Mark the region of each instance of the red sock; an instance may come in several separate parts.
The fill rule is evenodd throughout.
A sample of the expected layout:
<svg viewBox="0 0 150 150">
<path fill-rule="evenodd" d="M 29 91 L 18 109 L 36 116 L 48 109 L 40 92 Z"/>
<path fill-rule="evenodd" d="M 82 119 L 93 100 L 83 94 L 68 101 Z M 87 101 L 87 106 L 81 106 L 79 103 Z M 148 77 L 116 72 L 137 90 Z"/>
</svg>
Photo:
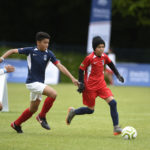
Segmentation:
<svg viewBox="0 0 150 150">
<path fill-rule="evenodd" d="M 21 115 L 14 123 L 18 126 L 20 125 L 31 117 L 33 113 L 31 112 L 30 111 L 28 107 Z"/>
<path fill-rule="evenodd" d="M 50 109 L 52 107 L 53 103 L 53 102 L 56 100 L 50 97 L 47 97 L 44 102 L 42 109 L 39 115 L 41 119 L 42 118 L 45 118 L 46 114 Z"/>
</svg>

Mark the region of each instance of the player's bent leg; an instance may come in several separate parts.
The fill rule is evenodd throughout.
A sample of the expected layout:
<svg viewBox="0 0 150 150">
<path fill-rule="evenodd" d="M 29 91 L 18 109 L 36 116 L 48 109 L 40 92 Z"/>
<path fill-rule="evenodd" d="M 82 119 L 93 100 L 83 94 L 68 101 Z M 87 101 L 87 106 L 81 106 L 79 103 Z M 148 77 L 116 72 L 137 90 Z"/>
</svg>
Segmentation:
<svg viewBox="0 0 150 150">
<path fill-rule="evenodd" d="M 70 107 L 69 106 L 68 111 L 66 118 L 66 124 L 69 125 L 70 125 L 71 122 L 75 115 L 75 108 L 74 107 Z"/>
<path fill-rule="evenodd" d="M 42 127 L 48 130 L 50 130 L 50 127 L 47 122 L 46 117 L 47 112 L 52 108 L 50 107 L 52 107 L 57 95 L 56 91 L 52 88 L 48 86 L 46 86 L 43 91 L 43 95 L 49 96 L 45 99 L 45 100 L 41 111 L 37 117 L 36 116 L 37 121 L 41 124 Z"/>
<path fill-rule="evenodd" d="M 17 133 L 23 133 L 22 129 L 20 125 L 17 126 L 14 121 L 13 123 L 12 121 L 11 126 L 14 130 L 16 130 Z"/>
<path fill-rule="evenodd" d="M 41 125 L 44 129 L 50 130 L 50 127 L 47 122 L 46 118 L 42 118 L 38 115 L 36 118 L 37 120 Z"/>
<path fill-rule="evenodd" d="M 46 86 L 43 91 L 43 95 L 45 95 L 54 99 L 56 99 L 57 95 L 56 91 L 52 88 L 50 86 Z"/>
<path fill-rule="evenodd" d="M 66 119 L 66 124 L 69 125 L 71 124 L 71 122 L 75 115 L 79 115 L 90 114 L 94 113 L 94 107 L 81 107 L 77 109 L 73 108 L 74 107 L 69 107 L 68 112 Z"/>
<path fill-rule="evenodd" d="M 118 123 L 119 125 L 119 119 L 117 109 L 117 103 L 113 97 L 111 96 L 107 98 L 106 101 L 109 105 L 110 107 L 111 118 L 112 118 L 114 129 L 114 135 L 118 135 L 121 134 L 122 130 L 119 126 Z"/>
<path fill-rule="evenodd" d="M 94 107 L 81 107 L 75 110 L 75 115 L 80 115 L 89 114 L 93 114 L 94 112 Z"/>
<path fill-rule="evenodd" d="M 118 125 L 114 126 L 114 135 L 118 135 L 121 134 L 122 130 L 123 129 L 119 126 Z"/>
<path fill-rule="evenodd" d="M 34 112 L 31 112 L 29 108 L 27 108 L 16 121 L 12 122 L 11 125 L 12 128 L 18 132 L 16 133 L 23 133 L 21 126 L 21 124 L 27 120 L 31 117 L 32 117 L 33 113 Z"/>
<path fill-rule="evenodd" d="M 48 111 L 49 111 L 52 106 L 54 101 L 56 100 L 50 97 L 47 97 L 45 100 L 41 111 L 36 118 L 37 120 L 38 122 L 39 120 L 39 124 L 40 123 L 42 127 L 48 130 L 50 130 L 50 126 L 48 124 L 46 120 L 46 115 Z"/>
<path fill-rule="evenodd" d="M 17 133 L 23 133 L 22 129 L 21 128 L 21 124 L 27 120 L 31 117 L 32 117 L 33 113 L 33 111 L 32 113 L 28 107 L 21 115 L 17 120 L 12 123 L 11 122 L 11 126 L 15 131 L 16 129 Z"/>
<path fill-rule="evenodd" d="M 66 119 L 66 123 L 69 125 L 74 117 L 75 115 L 79 115 L 90 114 L 94 113 L 95 101 L 95 100 L 97 96 L 97 92 L 91 92 L 89 93 L 88 91 L 84 90 L 84 92 L 82 94 L 83 100 L 83 104 L 87 106 L 88 107 L 81 107 L 77 109 L 75 109 L 72 107 L 68 109 L 68 113 Z"/>
<path fill-rule="evenodd" d="M 21 124 L 27 120 L 31 117 L 32 117 L 32 116 L 37 110 L 40 103 L 40 100 L 38 99 L 34 100 L 36 101 L 31 101 L 30 107 L 25 110 L 17 120 L 12 123 L 11 122 L 11 126 L 15 131 L 16 129 L 17 133 L 23 133 L 21 126 Z"/>
<path fill-rule="evenodd" d="M 35 101 L 31 101 L 29 110 L 33 113 L 35 113 L 38 109 L 39 105 L 41 101 L 42 100 L 36 99 Z"/>
</svg>

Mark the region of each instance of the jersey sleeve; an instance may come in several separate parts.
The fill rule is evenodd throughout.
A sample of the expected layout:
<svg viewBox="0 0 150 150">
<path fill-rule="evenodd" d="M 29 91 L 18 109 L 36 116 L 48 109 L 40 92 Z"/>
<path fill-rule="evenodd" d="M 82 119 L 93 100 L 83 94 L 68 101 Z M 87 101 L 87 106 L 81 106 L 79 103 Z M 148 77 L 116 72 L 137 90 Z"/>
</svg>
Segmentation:
<svg viewBox="0 0 150 150">
<path fill-rule="evenodd" d="M 4 69 L 0 69 L 0 75 L 3 75 L 4 73 Z"/>
<path fill-rule="evenodd" d="M 83 61 L 80 66 L 79 68 L 82 70 L 86 70 L 86 69 L 90 64 L 90 58 L 87 56 Z"/>
<path fill-rule="evenodd" d="M 111 59 L 108 57 L 109 56 L 105 54 L 105 64 L 107 64 L 111 63 Z"/>
<path fill-rule="evenodd" d="M 50 61 L 55 65 L 59 63 L 59 61 L 56 57 L 54 53 L 50 52 Z"/>
<path fill-rule="evenodd" d="M 19 55 L 20 54 L 29 55 L 30 51 L 31 53 L 32 48 L 30 47 L 26 47 L 24 48 L 18 48 Z"/>
</svg>

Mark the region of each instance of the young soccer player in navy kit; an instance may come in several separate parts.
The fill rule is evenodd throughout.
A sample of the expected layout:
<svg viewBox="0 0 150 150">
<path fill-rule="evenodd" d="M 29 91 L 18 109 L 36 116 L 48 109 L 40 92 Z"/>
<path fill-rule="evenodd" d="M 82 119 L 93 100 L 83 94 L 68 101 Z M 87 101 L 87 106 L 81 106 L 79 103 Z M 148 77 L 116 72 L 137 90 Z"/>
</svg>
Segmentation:
<svg viewBox="0 0 150 150">
<path fill-rule="evenodd" d="M 36 35 L 36 46 L 34 47 L 30 47 L 15 49 L 10 50 L 5 53 L 2 57 L 4 59 L 0 59 L 0 63 L 1 62 L 6 58 L 12 54 L 18 53 L 19 54 L 23 54 L 27 56 L 28 70 L 28 76 L 26 82 L 26 86 L 30 91 L 30 101 L 31 99 L 30 107 L 25 110 L 18 119 L 11 123 L 11 127 L 17 131 L 17 133 L 21 133 L 23 132 L 21 126 L 21 124 L 30 118 L 38 109 L 38 107 L 42 99 L 41 95 L 46 95 L 47 97 L 45 100 L 41 111 L 36 118 L 43 128 L 49 130 L 50 128 L 46 120 L 46 115 L 52 106 L 54 101 L 55 101 L 57 94 L 55 90 L 49 86 L 45 84 L 44 85 L 46 67 L 50 60 L 53 64 L 55 64 L 58 69 L 71 79 L 74 84 L 78 86 L 78 82 L 64 66 L 58 61 L 53 53 L 48 49 L 50 38 L 49 34 L 48 34 L 44 32 L 38 32 Z"/>
<path fill-rule="evenodd" d="M 117 108 L 117 103 L 113 96 L 112 92 L 111 91 L 106 85 L 104 78 L 104 65 L 107 64 L 113 71 L 119 80 L 119 81 L 124 82 L 124 78 L 121 76 L 116 68 L 113 63 L 105 53 L 104 54 L 105 43 L 101 37 L 97 36 L 93 38 L 92 44 L 93 48 L 93 52 L 87 56 L 81 64 L 79 70 L 79 80 L 80 84 L 79 87 L 78 92 L 82 93 L 83 100 L 83 104 L 87 106 L 88 107 L 81 107 L 77 109 L 71 107 L 68 109 L 68 113 L 66 119 L 66 123 L 69 125 L 75 115 L 91 114 L 94 113 L 95 101 L 96 97 L 100 97 L 106 101 L 109 105 L 110 107 L 110 111 L 113 123 L 114 129 L 114 135 L 116 135 L 120 134 L 122 130 L 119 126 L 119 122 Z"/>
</svg>

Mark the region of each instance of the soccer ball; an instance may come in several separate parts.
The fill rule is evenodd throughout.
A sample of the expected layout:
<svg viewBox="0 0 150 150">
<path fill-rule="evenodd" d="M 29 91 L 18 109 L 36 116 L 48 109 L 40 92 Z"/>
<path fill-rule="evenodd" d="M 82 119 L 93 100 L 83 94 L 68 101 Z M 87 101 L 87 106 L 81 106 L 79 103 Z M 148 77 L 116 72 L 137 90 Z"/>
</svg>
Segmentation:
<svg viewBox="0 0 150 150">
<path fill-rule="evenodd" d="M 136 129 L 130 126 L 125 127 L 122 131 L 122 136 L 125 140 L 134 139 L 136 138 L 137 134 L 137 133 Z"/>
</svg>

